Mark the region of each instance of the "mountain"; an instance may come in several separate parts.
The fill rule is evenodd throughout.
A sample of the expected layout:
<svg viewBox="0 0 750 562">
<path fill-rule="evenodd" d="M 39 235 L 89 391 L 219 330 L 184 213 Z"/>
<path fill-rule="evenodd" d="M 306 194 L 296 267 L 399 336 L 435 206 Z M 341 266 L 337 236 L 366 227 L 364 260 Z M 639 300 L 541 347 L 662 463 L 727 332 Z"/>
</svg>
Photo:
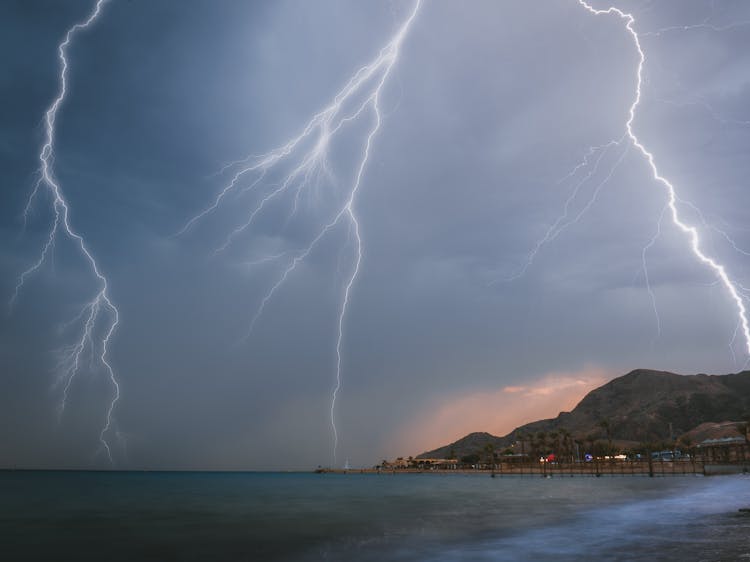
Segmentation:
<svg viewBox="0 0 750 562">
<path fill-rule="evenodd" d="M 682 375 L 661 371 L 639 369 L 619 377 L 588 393 L 571 412 L 562 412 L 555 418 L 536 421 L 517 428 L 507 435 L 500 437 L 485 433 L 472 433 L 451 444 L 421 454 L 417 458 L 453 458 L 478 453 L 490 442 L 497 450 L 507 448 L 522 435 L 566 429 L 577 439 L 592 437 L 607 439 L 602 422 L 608 422 L 611 440 L 622 445 L 664 441 L 681 436 L 703 423 L 746 419 L 750 413 L 750 371 L 726 375 Z"/>
</svg>

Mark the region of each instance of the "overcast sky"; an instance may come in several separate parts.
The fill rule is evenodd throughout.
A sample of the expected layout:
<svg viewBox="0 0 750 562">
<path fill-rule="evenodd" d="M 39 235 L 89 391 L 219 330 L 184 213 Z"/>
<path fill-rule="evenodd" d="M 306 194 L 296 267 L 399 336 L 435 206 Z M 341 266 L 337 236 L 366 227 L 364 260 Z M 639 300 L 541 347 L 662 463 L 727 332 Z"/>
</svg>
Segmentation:
<svg viewBox="0 0 750 562">
<path fill-rule="evenodd" d="M 364 253 L 345 322 L 341 387 L 336 413 L 339 430 L 338 464 L 370 465 L 385 457 L 416 454 L 477 429 L 501 434 L 521 423 L 571 408 L 588 389 L 637 367 L 721 374 L 740 370 L 747 359 L 742 336 L 732 339 L 739 317 L 725 289 L 689 250 L 689 243 L 665 215 L 659 237 L 645 255 L 661 332 L 645 282 L 641 254 L 655 233 L 667 195 L 628 141 L 590 155 L 588 167 L 575 168 L 592 148 L 621 138 L 635 91 L 637 52 L 619 17 L 591 15 L 574 1 L 424 1 L 381 94 L 382 119 L 355 203 Z M 110 358 L 122 386 L 111 437 L 115 465 L 122 468 L 308 468 L 333 462 L 329 408 L 335 375 L 337 318 L 356 252 L 350 228 L 334 228 L 276 291 L 247 340 L 243 339 L 259 304 L 289 261 L 246 262 L 300 249 L 327 219 L 351 183 L 373 115 L 369 111 L 344 131 L 328 161 L 329 174 L 303 196 L 300 213 L 289 219 L 289 199 L 280 199 L 224 253 L 213 253 L 279 178 L 268 177 L 255 191 L 234 197 L 183 235 L 173 235 L 213 199 L 232 174 L 218 174 L 225 163 L 280 147 L 326 105 L 359 67 L 373 60 L 410 13 L 412 2 L 188 1 L 109 0 L 95 26 L 77 35 L 70 51 L 70 91 L 57 120 L 55 171 L 70 204 L 72 225 L 84 235 L 109 283 L 122 320 L 110 344 Z M 685 219 L 701 227 L 705 251 L 725 265 L 733 279 L 750 286 L 750 258 L 727 243 L 720 230 L 750 250 L 747 144 L 750 127 L 750 6 L 745 2 L 702 1 L 620 2 L 635 15 L 646 59 L 642 100 L 633 128 L 681 197 L 700 208 L 703 218 L 682 204 Z M 109 466 L 97 440 L 113 390 L 101 365 L 87 357 L 72 384 L 66 410 L 60 418 L 59 352 L 76 338 L 69 322 L 96 290 L 95 281 L 75 245 L 61 237 L 49 261 L 25 286 L 14 309 L 0 318 L 0 463 L 4 466 Z M 25 230 L 21 213 L 35 180 L 43 134 L 42 116 L 58 90 L 57 46 L 69 27 L 89 14 L 92 1 L 9 0 L 0 6 L 0 171 L 0 295 L 9 300 L 19 274 L 37 259 L 52 217 L 49 196 L 38 197 Z M 541 248 L 523 276 L 507 282 L 564 210 L 566 200 L 588 172 L 592 175 L 569 204 L 568 217 L 581 214 L 600 185 L 598 196 L 581 218 Z M 657 30 L 706 23 L 693 29 Z"/>
</svg>

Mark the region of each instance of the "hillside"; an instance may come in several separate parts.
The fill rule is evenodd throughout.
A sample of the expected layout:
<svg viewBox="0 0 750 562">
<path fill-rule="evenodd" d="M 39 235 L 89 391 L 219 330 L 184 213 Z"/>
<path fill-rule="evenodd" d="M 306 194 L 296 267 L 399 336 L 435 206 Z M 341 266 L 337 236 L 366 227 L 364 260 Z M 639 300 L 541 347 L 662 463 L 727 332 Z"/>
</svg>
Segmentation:
<svg viewBox="0 0 750 562">
<path fill-rule="evenodd" d="M 662 441 L 670 439 L 670 423 L 672 436 L 676 438 L 704 423 L 745 419 L 750 411 L 750 371 L 726 375 L 681 375 L 668 372 L 639 369 L 617 378 L 587 394 L 571 412 L 562 412 L 555 418 L 536 421 L 517 428 L 507 435 L 500 437 L 485 433 L 472 433 L 451 444 L 421 454 L 417 458 L 440 458 L 457 457 L 477 453 L 489 442 L 497 449 L 507 448 L 522 435 L 566 429 L 578 440 L 593 436 L 602 439 L 606 437 L 600 423 L 605 420 L 609 423 L 612 441 L 633 443 Z"/>
</svg>

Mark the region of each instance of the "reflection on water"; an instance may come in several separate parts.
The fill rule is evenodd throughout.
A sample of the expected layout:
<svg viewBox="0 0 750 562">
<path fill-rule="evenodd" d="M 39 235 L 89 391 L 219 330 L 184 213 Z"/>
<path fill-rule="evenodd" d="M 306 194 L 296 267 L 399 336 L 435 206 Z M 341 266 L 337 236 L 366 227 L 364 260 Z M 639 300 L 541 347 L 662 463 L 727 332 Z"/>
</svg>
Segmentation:
<svg viewBox="0 0 750 562">
<path fill-rule="evenodd" d="M 679 477 L 543 478 L 445 475 L 338 475 L 232 473 L 158 473 L 0 472 L 0 531 L 4 560 L 43 560 L 67 558 L 83 560 L 584 560 L 750 560 L 750 515 L 738 514 L 739 507 L 750 507 L 750 477 Z"/>
</svg>

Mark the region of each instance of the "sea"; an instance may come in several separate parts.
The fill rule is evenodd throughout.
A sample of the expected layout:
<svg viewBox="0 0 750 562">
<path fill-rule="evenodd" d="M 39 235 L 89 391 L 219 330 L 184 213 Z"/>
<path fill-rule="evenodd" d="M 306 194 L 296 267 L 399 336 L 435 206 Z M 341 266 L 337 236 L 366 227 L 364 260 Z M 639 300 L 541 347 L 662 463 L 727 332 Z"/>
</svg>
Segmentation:
<svg viewBox="0 0 750 562">
<path fill-rule="evenodd" d="M 557 477 L 420 474 L 309 474 L 305 473 L 0 471 L 0 560 L 147 561 L 264 561 L 268 560 L 425 561 L 479 560 L 484 561 L 674 560 L 679 561 L 750 561 L 750 514 L 738 510 L 750 507 L 750 475 L 706 477 L 692 475 L 649 478 L 645 476 Z"/>
</svg>

